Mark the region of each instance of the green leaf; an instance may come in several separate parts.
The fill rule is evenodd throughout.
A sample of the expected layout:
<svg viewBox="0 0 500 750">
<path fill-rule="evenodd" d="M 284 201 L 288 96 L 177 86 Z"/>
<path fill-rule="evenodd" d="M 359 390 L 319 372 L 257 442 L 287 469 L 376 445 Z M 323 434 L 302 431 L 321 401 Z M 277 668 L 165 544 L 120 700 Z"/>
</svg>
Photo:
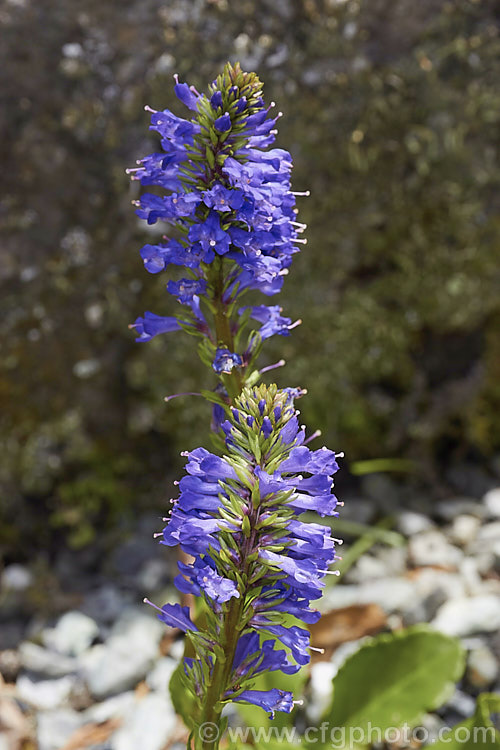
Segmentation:
<svg viewBox="0 0 500 750">
<path fill-rule="evenodd" d="M 332 727 L 356 728 L 359 734 L 369 731 L 369 726 L 379 728 L 382 732 L 390 727 L 399 727 L 406 723 L 414 727 L 424 713 L 441 705 L 452 692 L 454 684 L 460 677 L 464 668 L 464 653 L 459 641 L 432 630 L 427 626 L 419 625 L 409 629 L 376 637 L 364 645 L 346 661 L 333 680 L 334 694 L 332 707 L 325 717 Z"/>
<path fill-rule="evenodd" d="M 500 712 L 500 694 L 484 694 L 478 697 L 474 716 L 458 724 L 431 746 L 437 750 L 500 750 L 500 734 L 495 728 L 491 718 L 491 714 Z"/>
<path fill-rule="evenodd" d="M 169 689 L 172 703 L 177 714 L 179 714 L 188 728 L 192 729 L 195 725 L 198 709 L 196 701 L 193 695 L 187 688 L 184 681 L 184 672 L 183 665 L 181 662 L 173 672 L 169 685 Z"/>
</svg>

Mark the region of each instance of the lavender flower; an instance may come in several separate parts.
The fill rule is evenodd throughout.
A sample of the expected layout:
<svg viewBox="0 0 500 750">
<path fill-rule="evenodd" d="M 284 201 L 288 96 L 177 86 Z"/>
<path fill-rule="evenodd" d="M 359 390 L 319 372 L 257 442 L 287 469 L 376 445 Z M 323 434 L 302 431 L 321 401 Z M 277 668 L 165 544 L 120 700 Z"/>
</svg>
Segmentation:
<svg viewBox="0 0 500 750">
<path fill-rule="evenodd" d="M 278 670 L 291 674 L 309 661 L 309 632 L 300 624 L 316 622 L 320 614 L 310 603 L 321 596 L 325 576 L 335 557 L 335 544 L 328 527 L 299 520 L 304 511 L 314 510 L 320 515 L 337 515 L 332 476 L 338 469 L 335 453 L 325 448 L 314 451 L 305 445 L 305 430 L 299 426 L 292 393 L 273 386 L 244 389 L 230 410 L 230 417 L 222 424 L 226 453 L 222 458 L 200 447 L 187 454 L 186 474 L 179 482 L 179 493 L 161 537 L 161 544 L 177 546 L 194 558 L 192 564 L 179 563 L 180 575 L 174 580 L 180 591 L 202 597 L 206 605 L 206 627 L 202 633 L 189 618 L 186 611 L 165 604 L 160 619 L 185 631 L 195 646 L 197 656 L 186 664 L 186 681 L 199 702 L 199 721 L 215 721 L 223 704 L 232 700 L 259 705 L 273 715 L 275 711 L 291 711 L 293 704 L 293 695 L 279 690 L 259 691 L 251 689 L 253 677 L 265 671 Z M 286 613 L 297 618 L 297 625 L 285 624 L 282 617 Z M 284 649 L 275 648 L 280 641 Z"/>
</svg>

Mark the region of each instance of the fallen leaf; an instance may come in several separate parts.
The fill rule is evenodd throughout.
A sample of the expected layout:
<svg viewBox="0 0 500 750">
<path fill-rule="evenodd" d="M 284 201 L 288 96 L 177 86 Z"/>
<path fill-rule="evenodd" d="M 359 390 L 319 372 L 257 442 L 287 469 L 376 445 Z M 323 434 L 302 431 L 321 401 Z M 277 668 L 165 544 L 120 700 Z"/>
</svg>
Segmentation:
<svg viewBox="0 0 500 750">
<path fill-rule="evenodd" d="M 371 604 L 354 605 L 333 610 L 323 615 L 318 622 L 310 626 L 312 646 L 326 650 L 321 658 L 330 657 L 333 652 L 340 644 L 358 639 L 367 635 L 372 635 L 381 631 L 387 624 L 386 615 L 378 604 Z"/>
<path fill-rule="evenodd" d="M 99 724 L 88 724 L 79 728 L 74 732 L 61 750 L 82 750 L 87 747 L 104 742 L 109 738 L 112 733 L 117 730 L 122 723 L 120 719 L 111 719 L 107 721 Z"/>
</svg>

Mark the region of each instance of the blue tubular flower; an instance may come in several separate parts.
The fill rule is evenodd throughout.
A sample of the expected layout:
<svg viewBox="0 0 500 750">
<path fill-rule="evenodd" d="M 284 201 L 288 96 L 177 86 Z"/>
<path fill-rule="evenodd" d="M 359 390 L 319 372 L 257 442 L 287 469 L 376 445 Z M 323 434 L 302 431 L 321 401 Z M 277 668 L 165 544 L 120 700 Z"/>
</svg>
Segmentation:
<svg viewBox="0 0 500 750">
<path fill-rule="evenodd" d="M 225 348 L 218 348 L 213 363 L 213 368 L 216 373 L 221 374 L 230 374 L 235 367 L 241 367 L 243 361 L 240 355 L 232 352 Z"/>
<path fill-rule="evenodd" d="M 191 564 L 179 563 L 180 574 L 175 581 L 179 590 L 201 596 L 206 604 L 207 625 L 203 634 L 190 630 L 189 635 L 196 647 L 196 658 L 185 667 L 192 693 L 200 697 L 200 707 L 215 701 L 220 705 L 231 700 L 258 705 L 273 715 L 276 710 L 291 711 L 293 704 L 292 694 L 274 689 L 267 691 L 252 690 L 252 679 L 263 671 L 280 670 L 290 675 L 309 661 L 309 632 L 299 624 L 316 622 L 320 614 L 309 605 L 321 595 L 325 575 L 335 558 L 335 543 L 327 526 L 301 521 L 304 510 L 315 510 L 321 514 L 336 515 L 332 476 L 338 468 L 334 453 L 325 448 L 314 451 L 303 445 L 304 435 L 298 421 L 293 399 L 301 395 L 300 389 L 279 390 L 274 385 L 243 389 L 222 425 L 225 442 L 225 456 L 220 458 L 201 447 L 187 454 L 187 474 L 179 483 L 180 496 L 174 501 L 170 518 L 161 536 L 161 544 L 177 545 L 195 559 Z M 283 613 L 294 616 L 298 624 L 283 623 Z M 199 721 L 207 720 L 207 714 L 200 711 Z"/>
<path fill-rule="evenodd" d="M 269 712 L 270 719 L 273 719 L 276 711 L 282 711 L 288 713 L 292 711 L 294 703 L 291 692 L 284 691 L 275 688 L 268 691 L 250 690 L 242 691 L 238 696 L 233 698 L 233 701 L 249 703 L 260 707 Z"/>
<path fill-rule="evenodd" d="M 177 319 L 173 317 L 162 317 L 150 312 L 146 311 L 143 317 L 137 318 L 135 322 L 128 327 L 135 329 L 138 334 L 136 341 L 148 341 L 158 334 L 178 330 L 180 330 L 181 327 Z"/>
<path fill-rule="evenodd" d="M 196 293 L 208 316 L 211 342 L 234 352 L 242 322 L 238 314 L 239 298 L 247 290 L 257 290 L 267 296 L 273 296 L 281 290 L 284 278 L 302 239 L 298 236 L 305 226 L 296 221 L 295 195 L 291 190 L 290 178 L 292 161 L 288 151 L 272 147 L 276 136 L 275 126 L 279 115 L 272 117 L 262 98 L 262 84 L 254 73 L 243 72 L 239 65 L 227 64 L 222 73 L 209 87 L 207 96 L 175 78 L 175 94 L 189 110 L 188 118 L 179 117 L 168 110 L 158 111 L 147 108 L 151 115 L 151 128 L 161 137 L 161 151 L 139 160 L 137 169 L 129 170 L 133 178 L 145 186 L 153 185 L 161 189 L 161 194 L 146 192 L 136 201 L 137 215 L 152 225 L 162 221 L 175 228 L 175 237 L 166 242 L 148 244 L 140 252 L 149 273 L 159 273 L 176 265 L 195 270 L 200 284 Z M 274 334 L 287 335 L 293 326 L 277 306 L 262 306 L 253 307 L 252 318 L 261 324 L 261 338 L 266 339 Z M 244 362 L 241 371 L 232 375 L 239 386 L 227 394 L 230 399 L 252 374 L 253 358 L 240 350 Z M 190 304 L 189 296 L 179 295 L 175 283 L 166 287 L 183 304 Z M 200 349 L 204 362 L 208 364 L 210 351 Z"/>
</svg>

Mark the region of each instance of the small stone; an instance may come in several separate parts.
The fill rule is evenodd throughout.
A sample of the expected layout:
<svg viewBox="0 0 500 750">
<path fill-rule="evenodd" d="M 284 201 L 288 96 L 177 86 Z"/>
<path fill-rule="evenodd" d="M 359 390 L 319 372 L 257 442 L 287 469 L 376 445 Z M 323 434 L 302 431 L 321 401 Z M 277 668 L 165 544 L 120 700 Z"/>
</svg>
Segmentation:
<svg viewBox="0 0 500 750">
<path fill-rule="evenodd" d="M 177 666 L 177 662 L 173 659 L 168 657 L 164 657 L 157 662 L 151 672 L 147 675 L 146 680 L 147 685 L 154 691 L 161 693 L 165 693 L 168 692 L 169 683 L 173 673 Z"/>
<path fill-rule="evenodd" d="M 25 566 L 14 563 L 5 567 L 1 575 L 0 584 L 2 590 L 9 591 L 15 591 L 17 592 L 26 590 L 33 582 L 33 577 L 30 571 Z"/>
<path fill-rule="evenodd" d="M 38 714 L 37 721 L 37 737 L 39 750 L 60 750 L 66 743 L 70 737 L 83 723 L 83 717 L 78 713 L 70 709 L 58 709 L 51 711 L 45 711 Z"/>
<path fill-rule="evenodd" d="M 143 609 L 133 607 L 126 610 L 112 628 L 107 643 L 92 647 L 82 658 L 83 672 L 89 688 L 93 696 L 99 699 L 131 689 L 149 672 L 158 656 L 159 643 L 165 631 L 163 624 Z"/>
<path fill-rule="evenodd" d="M 114 696 L 102 702 L 95 704 L 87 709 L 84 713 L 85 722 L 103 723 L 112 719 L 123 719 L 133 708 L 135 704 L 135 696 L 134 691 L 128 691 Z"/>
<path fill-rule="evenodd" d="M 500 597 L 490 594 L 472 597 L 463 597 L 450 600 L 441 606 L 431 624 L 437 629 L 446 634 L 454 636 L 463 637 L 483 632 L 495 632 L 500 626 Z"/>
<path fill-rule="evenodd" d="M 8 683 L 15 682 L 21 667 L 21 660 L 17 651 L 13 649 L 7 649 L 0 652 L 0 674 L 4 681 Z"/>
<path fill-rule="evenodd" d="M 465 546 L 472 542 L 476 539 L 481 523 L 480 519 L 476 516 L 465 514 L 461 514 L 453 519 L 453 521 L 449 530 L 449 537 L 452 542 L 461 546 Z"/>
<path fill-rule="evenodd" d="M 170 738 L 177 724 L 176 714 L 169 699 L 156 693 L 152 693 L 147 695 L 139 701 L 126 717 L 123 724 L 118 731 L 113 734 L 110 741 L 111 750 L 135 750 L 139 747 L 143 750 L 162 750 Z"/>
<path fill-rule="evenodd" d="M 449 543 L 444 535 L 439 530 L 432 530 L 430 531 L 422 532 L 411 538 L 408 545 L 408 552 L 410 561 L 417 567 L 422 566 L 436 566 L 449 569 L 457 568 L 463 558 L 463 553 L 457 548 Z"/>
<path fill-rule="evenodd" d="M 310 699 L 308 702 L 308 717 L 311 722 L 318 722 L 330 705 L 333 691 L 332 680 L 338 670 L 334 663 L 321 661 L 311 665 L 310 676 Z"/>
<path fill-rule="evenodd" d="M 29 671 L 49 677 L 60 677 L 76 671 L 78 667 L 76 659 L 64 656 L 49 650 L 29 641 L 25 641 L 19 645 L 19 655 L 22 666 Z"/>
<path fill-rule="evenodd" d="M 479 690 L 485 690 L 495 682 L 499 673 L 499 666 L 493 653 L 485 644 L 472 649 L 468 655 L 466 676 L 469 682 L 472 686 Z"/>
<path fill-rule="evenodd" d="M 345 499 L 345 503 L 342 512 L 342 519 L 364 524 L 369 524 L 374 521 L 376 514 L 376 510 L 373 501 L 363 498 L 355 497 L 349 498 L 349 497 Z"/>
<path fill-rule="evenodd" d="M 373 603 L 377 604 L 386 612 L 405 611 L 412 607 L 415 601 L 416 587 L 414 582 L 400 577 L 389 577 L 383 579 L 371 581 L 364 585 L 347 585 L 335 586 L 326 590 L 323 597 L 318 603 L 318 607 L 324 612 L 334 609 L 349 606 L 355 604 L 364 604 Z"/>
<path fill-rule="evenodd" d="M 468 718 L 474 714 L 476 705 L 475 700 L 470 696 L 458 689 L 456 689 L 450 699 L 446 702 L 445 706 L 457 712 L 461 717 Z"/>
<path fill-rule="evenodd" d="M 400 513 L 399 512 L 396 523 L 396 529 L 402 534 L 409 537 L 424 531 L 427 531 L 434 528 L 434 525 L 426 515 L 411 511 L 404 511 Z"/>
<path fill-rule="evenodd" d="M 487 516 L 493 518 L 500 519 L 500 486 L 489 491 L 484 495 L 483 500 L 484 505 L 486 509 Z"/>
<path fill-rule="evenodd" d="M 27 675 L 19 675 L 16 685 L 16 693 L 20 699 L 39 709 L 46 710 L 58 708 L 68 700 L 76 680 L 75 676 L 67 676 L 52 680 L 34 680 Z"/>
<path fill-rule="evenodd" d="M 451 498 L 438 502 L 434 507 L 435 512 L 437 517 L 445 521 L 451 522 L 457 516 L 464 514 L 476 516 L 482 520 L 485 515 L 485 509 L 483 505 L 473 499 L 464 497 Z"/>
<path fill-rule="evenodd" d="M 103 623 L 110 623 L 115 622 L 126 608 L 131 602 L 131 596 L 125 594 L 111 584 L 105 584 L 96 590 L 89 593 L 85 598 L 82 605 L 82 611 L 97 621 Z"/>
<path fill-rule="evenodd" d="M 71 611 L 64 614 L 59 620 L 54 628 L 45 630 L 42 634 L 42 640 L 44 645 L 61 654 L 69 656 L 78 656 L 88 649 L 99 634 L 99 627 L 93 619 L 78 611 Z"/>
</svg>

